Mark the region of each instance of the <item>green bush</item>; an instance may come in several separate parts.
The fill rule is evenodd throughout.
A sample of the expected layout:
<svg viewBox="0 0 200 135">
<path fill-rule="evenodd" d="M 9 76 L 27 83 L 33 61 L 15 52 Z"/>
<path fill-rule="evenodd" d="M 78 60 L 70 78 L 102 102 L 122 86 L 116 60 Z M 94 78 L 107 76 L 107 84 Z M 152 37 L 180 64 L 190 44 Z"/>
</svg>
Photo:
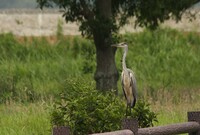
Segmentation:
<svg viewBox="0 0 200 135">
<path fill-rule="evenodd" d="M 73 134 L 80 135 L 91 133 L 99 132 L 103 132 L 112 130 L 116 130 L 120 128 L 120 120 L 125 112 L 124 107 L 125 109 L 124 104 L 122 104 L 120 99 L 116 97 L 113 93 L 102 93 L 96 90 L 91 86 L 82 81 L 81 82 L 75 81 L 67 80 L 67 85 L 65 89 L 67 91 L 62 94 L 61 99 L 54 106 L 51 119 L 53 125 L 62 126 L 70 126 Z"/>
<path fill-rule="evenodd" d="M 97 90 L 85 81 L 81 80 L 76 81 L 72 80 L 67 80 L 66 85 L 63 90 L 66 90 L 61 95 L 59 100 L 53 105 L 53 109 L 51 113 L 51 121 L 54 126 L 70 126 L 72 134 L 79 135 L 94 133 L 112 131 L 121 129 L 121 122 L 125 117 L 125 112 L 126 106 L 124 101 L 120 98 L 115 95 L 114 92 L 109 92 L 103 93 Z M 131 117 L 137 117 L 141 122 L 138 123 L 142 125 L 139 127 L 148 126 L 153 126 L 153 121 L 157 120 L 155 114 L 149 110 L 149 105 L 147 105 L 143 102 L 139 101 L 139 102 L 134 111 Z M 153 118 L 152 116 L 153 113 Z"/>
<path fill-rule="evenodd" d="M 154 122 L 158 122 L 157 118 L 157 114 L 150 110 L 150 104 L 145 102 L 144 100 L 139 100 L 136 105 L 134 109 L 133 110 L 132 117 L 137 117 L 138 121 L 138 124 L 140 128 L 151 127 L 155 126 L 154 125 Z"/>
</svg>

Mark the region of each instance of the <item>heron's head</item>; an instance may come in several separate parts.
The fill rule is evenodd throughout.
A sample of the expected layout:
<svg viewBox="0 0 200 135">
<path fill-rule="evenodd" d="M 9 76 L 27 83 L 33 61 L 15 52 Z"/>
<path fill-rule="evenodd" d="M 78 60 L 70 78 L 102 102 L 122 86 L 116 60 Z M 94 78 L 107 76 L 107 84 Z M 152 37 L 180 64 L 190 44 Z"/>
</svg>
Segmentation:
<svg viewBox="0 0 200 135">
<path fill-rule="evenodd" d="M 126 42 L 122 42 L 122 43 L 110 45 L 113 47 L 118 47 L 123 48 L 124 47 L 128 47 L 127 43 Z"/>
</svg>

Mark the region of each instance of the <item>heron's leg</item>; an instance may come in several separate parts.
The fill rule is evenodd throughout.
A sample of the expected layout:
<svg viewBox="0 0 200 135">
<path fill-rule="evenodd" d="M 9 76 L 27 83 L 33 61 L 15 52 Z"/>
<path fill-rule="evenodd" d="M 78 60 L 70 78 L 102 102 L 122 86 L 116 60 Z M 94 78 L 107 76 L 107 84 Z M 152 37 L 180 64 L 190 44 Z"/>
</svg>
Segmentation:
<svg viewBox="0 0 200 135">
<path fill-rule="evenodd" d="M 127 103 L 126 112 L 126 119 L 128 115 L 128 105 Z"/>
</svg>

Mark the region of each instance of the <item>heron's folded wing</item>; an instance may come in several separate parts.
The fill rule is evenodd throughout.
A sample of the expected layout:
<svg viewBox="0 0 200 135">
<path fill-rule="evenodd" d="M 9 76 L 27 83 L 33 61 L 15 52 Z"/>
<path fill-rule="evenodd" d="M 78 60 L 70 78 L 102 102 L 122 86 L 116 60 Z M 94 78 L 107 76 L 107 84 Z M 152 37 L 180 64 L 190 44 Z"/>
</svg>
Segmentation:
<svg viewBox="0 0 200 135">
<path fill-rule="evenodd" d="M 124 78 L 123 80 L 124 76 L 124 72 L 122 72 L 121 76 L 121 80 L 122 88 L 125 98 L 127 99 L 124 87 L 124 81 L 123 83 Z"/>
<path fill-rule="evenodd" d="M 131 80 L 131 84 L 130 84 L 132 88 L 133 92 L 133 95 L 136 99 L 137 97 L 137 90 L 136 79 L 133 71 L 129 69 L 128 70 Z"/>
</svg>

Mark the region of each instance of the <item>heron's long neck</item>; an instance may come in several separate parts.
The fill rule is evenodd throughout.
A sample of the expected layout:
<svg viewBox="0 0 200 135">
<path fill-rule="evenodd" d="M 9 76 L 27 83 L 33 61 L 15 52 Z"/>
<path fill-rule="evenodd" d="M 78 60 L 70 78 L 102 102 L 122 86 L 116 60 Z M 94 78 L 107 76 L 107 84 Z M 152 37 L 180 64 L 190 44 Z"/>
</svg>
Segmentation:
<svg viewBox="0 0 200 135">
<path fill-rule="evenodd" d="M 122 65 L 123 69 L 127 69 L 126 65 L 126 61 L 125 61 L 128 49 L 128 47 L 126 47 L 125 46 L 124 51 L 122 62 Z"/>
</svg>

